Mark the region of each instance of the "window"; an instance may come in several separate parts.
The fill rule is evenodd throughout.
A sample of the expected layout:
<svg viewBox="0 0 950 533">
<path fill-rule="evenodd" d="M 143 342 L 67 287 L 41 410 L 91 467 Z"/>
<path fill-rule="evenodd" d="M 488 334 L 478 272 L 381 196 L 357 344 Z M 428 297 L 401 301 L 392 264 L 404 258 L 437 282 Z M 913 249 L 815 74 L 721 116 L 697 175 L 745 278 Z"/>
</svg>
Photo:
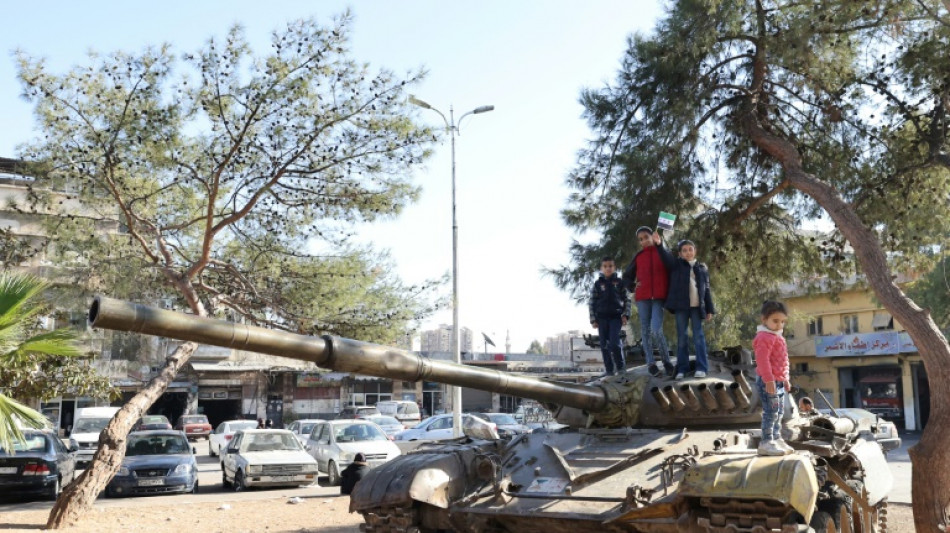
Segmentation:
<svg viewBox="0 0 950 533">
<path fill-rule="evenodd" d="M 823 335 L 823 322 L 822 317 L 817 317 L 809 322 L 808 327 L 808 335 L 812 336 L 819 335 Z"/>
<path fill-rule="evenodd" d="M 893 317 L 887 312 L 875 312 L 872 322 L 872 327 L 874 331 L 890 330 L 894 330 Z"/>
<path fill-rule="evenodd" d="M 796 363 L 794 367 L 795 372 L 801 373 L 808 372 L 809 368 L 809 367 L 808 363 Z"/>
<path fill-rule="evenodd" d="M 841 329 L 842 333 L 847 334 L 853 334 L 858 332 L 858 315 L 842 315 L 842 324 Z"/>
</svg>

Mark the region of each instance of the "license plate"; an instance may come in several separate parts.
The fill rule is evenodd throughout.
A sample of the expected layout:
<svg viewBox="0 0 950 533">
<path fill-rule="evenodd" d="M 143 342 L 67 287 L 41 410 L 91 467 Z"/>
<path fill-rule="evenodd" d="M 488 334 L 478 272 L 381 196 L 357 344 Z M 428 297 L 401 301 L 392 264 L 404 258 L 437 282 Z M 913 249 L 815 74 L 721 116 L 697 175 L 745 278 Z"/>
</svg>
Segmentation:
<svg viewBox="0 0 950 533">
<path fill-rule="evenodd" d="M 164 479 L 141 479 L 137 482 L 139 486 L 159 486 L 164 484 Z"/>
<path fill-rule="evenodd" d="M 187 431 L 192 432 L 199 432 L 202 430 L 199 428 L 191 428 Z"/>
<path fill-rule="evenodd" d="M 294 476 L 270 476 L 270 481 L 275 482 L 289 482 L 294 480 Z"/>
<path fill-rule="evenodd" d="M 17 467 L 0 467 L 0 474 L 16 474 L 18 469 Z"/>
</svg>

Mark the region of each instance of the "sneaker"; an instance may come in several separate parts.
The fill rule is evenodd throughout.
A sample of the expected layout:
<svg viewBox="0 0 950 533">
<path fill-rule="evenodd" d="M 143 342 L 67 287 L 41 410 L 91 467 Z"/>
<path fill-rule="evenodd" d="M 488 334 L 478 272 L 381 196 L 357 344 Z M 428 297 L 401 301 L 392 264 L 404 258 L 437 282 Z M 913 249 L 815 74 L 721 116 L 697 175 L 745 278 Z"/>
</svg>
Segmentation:
<svg viewBox="0 0 950 533">
<path fill-rule="evenodd" d="M 675 375 L 675 380 L 681 380 L 685 377 L 684 374 L 685 373 L 679 372 Z"/>
<path fill-rule="evenodd" d="M 648 368 L 649 373 L 654 377 L 659 376 L 660 372 L 660 371 L 658 367 L 655 363 L 651 363 Z"/>
<path fill-rule="evenodd" d="M 707 374 L 703 371 L 697 371 L 694 373 L 694 377 L 699 378 L 705 378 Z"/>
<path fill-rule="evenodd" d="M 786 454 L 790 454 L 795 452 L 795 449 L 789 445 L 782 439 L 777 439 L 773 441 L 781 449 L 785 450 Z"/>
<path fill-rule="evenodd" d="M 672 377 L 676 374 L 676 370 L 675 366 L 670 363 L 664 363 L 665 370 L 667 375 L 668 376 Z"/>
<path fill-rule="evenodd" d="M 759 444 L 757 451 L 758 455 L 765 456 L 784 456 L 787 452 L 782 448 L 778 445 L 777 441 L 766 441 Z"/>
</svg>

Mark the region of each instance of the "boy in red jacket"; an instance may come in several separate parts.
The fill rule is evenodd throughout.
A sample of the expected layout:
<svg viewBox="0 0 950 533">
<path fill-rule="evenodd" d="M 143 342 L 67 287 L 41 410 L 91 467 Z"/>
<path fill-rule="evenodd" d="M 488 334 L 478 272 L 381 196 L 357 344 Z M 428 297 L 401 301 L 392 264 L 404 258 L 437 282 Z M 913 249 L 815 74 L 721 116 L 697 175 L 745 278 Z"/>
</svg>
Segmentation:
<svg viewBox="0 0 950 533">
<path fill-rule="evenodd" d="M 659 234 L 645 226 L 637 229 L 636 233 L 641 249 L 635 256 L 623 274 L 622 279 L 634 296 L 641 326 L 641 337 L 645 358 L 651 374 L 657 375 L 661 372 L 655 363 L 654 348 L 658 349 L 667 375 L 672 377 L 675 373 L 675 368 L 670 359 L 668 344 L 663 331 L 664 308 L 669 286 L 669 275 L 666 265 L 673 263 L 674 259 L 670 251 L 665 248 Z"/>
<path fill-rule="evenodd" d="M 783 303 L 776 301 L 764 301 L 761 311 L 762 325 L 758 326 L 756 335 L 753 342 L 757 374 L 756 385 L 763 409 L 762 422 L 762 434 L 758 450 L 759 455 L 778 456 L 790 453 L 794 450 L 784 442 L 781 435 L 781 427 L 786 393 L 790 389 L 789 374 L 789 361 L 786 342 L 783 336 L 783 329 L 788 317 L 787 309 Z"/>
</svg>

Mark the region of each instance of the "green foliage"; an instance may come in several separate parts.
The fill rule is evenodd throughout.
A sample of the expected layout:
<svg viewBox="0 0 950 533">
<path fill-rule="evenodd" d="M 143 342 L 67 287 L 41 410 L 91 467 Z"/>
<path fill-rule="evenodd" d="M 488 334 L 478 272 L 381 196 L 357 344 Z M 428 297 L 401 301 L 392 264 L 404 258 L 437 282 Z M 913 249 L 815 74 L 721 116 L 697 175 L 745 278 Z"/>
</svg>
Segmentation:
<svg viewBox="0 0 950 533">
<path fill-rule="evenodd" d="M 430 311 L 431 282 L 407 287 L 391 274 L 392 266 L 386 254 L 348 245 L 354 223 L 396 216 L 419 192 L 407 179 L 410 169 L 428 156 L 435 132 L 414 122 L 404 89 L 421 78 L 420 71 L 401 77 L 384 70 L 376 72 L 349 57 L 350 14 L 346 13 L 326 27 L 312 20 L 294 21 L 273 33 L 269 52 L 255 53 L 237 26 L 222 39 L 212 38 L 197 52 L 178 55 L 167 45 L 147 48 L 139 53 L 91 54 L 87 65 L 77 66 L 62 74 L 50 73 L 42 60 L 16 53 L 25 98 L 34 103 L 42 137 L 23 148 L 23 159 L 32 162 L 30 199 L 16 209 L 47 218 L 47 255 L 69 268 L 62 274 L 85 294 L 96 292 L 151 302 L 173 298 L 176 306 L 216 314 L 230 309 L 231 317 L 295 331 L 324 331 L 383 341 L 405 331 L 412 321 Z"/>
<path fill-rule="evenodd" d="M 820 279 L 834 290 L 849 276 L 860 272 L 848 244 L 836 229 L 810 232 L 802 223 L 821 215 L 821 206 L 789 184 L 781 166 L 783 159 L 801 161 L 804 171 L 836 189 L 880 240 L 896 268 L 927 268 L 932 262 L 931 246 L 947 244 L 950 233 L 950 180 L 945 105 L 950 92 L 950 63 L 943 52 L 950 44 L 950 25 L 927 14 L 917 2 L 805 2 L 682 0 L 674 2 L 651 36 L 632 36 L 616 80 L 604 88 L 583 91 L 581 101 L 594 136 L 566 180 L 573 191 L 562 217 L 576 232 L 600 234 L 598 242 L 571 244 L 571 264 L 551 271 L 557 283 L 581 299 L 598 257 L 611 254 L 627 264 L 637 250 L 634 232 L 639 225 L 654 226 L 659 211 L 678 213 L 677 236 L 697 241 L 700 259 L 709 264 L 719 313 L 709 332 L 723 344 L 744 340 L 739 317 L 749 314 L 764 297 L 780 294 L 783 282 L 810 283 Z M 775 146 L 786 141 L 798 154 L 767 152 L 750 131 L 759 127 Z"/>
<path fill-rule="evenodd" d="M 526 353 L 531 354 L 543 355 L 546 353 L 544 348 L 542 344 L 536 339 L 531 342 L 531 343 Z"/>
<path fill-rule="evenodd" d="M 929 309 L 932 317 L 936 324 L 947 334 L 950 330 L 950 256 L 945 254 L 942 258 L 930 272 L 922 276 L 911 285 L 907 292 L 910 297 L 923 308 Z"/>
<path fill-rule="evenodd" d="M 14 399 L 48 399 L 68 393 L 75 395 L 108 396 L 112 391 L 108 379 L 97 374 L 81 356 L 75 332 L 65 329 L 37 331 L 37 318 L 48 310 L 40 300 L 41 295 L 50 285 L 31 275 L 3 273 L 0 277 L 0 392 L 0 448 L 10 449 L 11 441 L 23 437 L 16 422 L 35 427 L 45 427 L 48 423 L 44 416 Z"/>
</svg>

